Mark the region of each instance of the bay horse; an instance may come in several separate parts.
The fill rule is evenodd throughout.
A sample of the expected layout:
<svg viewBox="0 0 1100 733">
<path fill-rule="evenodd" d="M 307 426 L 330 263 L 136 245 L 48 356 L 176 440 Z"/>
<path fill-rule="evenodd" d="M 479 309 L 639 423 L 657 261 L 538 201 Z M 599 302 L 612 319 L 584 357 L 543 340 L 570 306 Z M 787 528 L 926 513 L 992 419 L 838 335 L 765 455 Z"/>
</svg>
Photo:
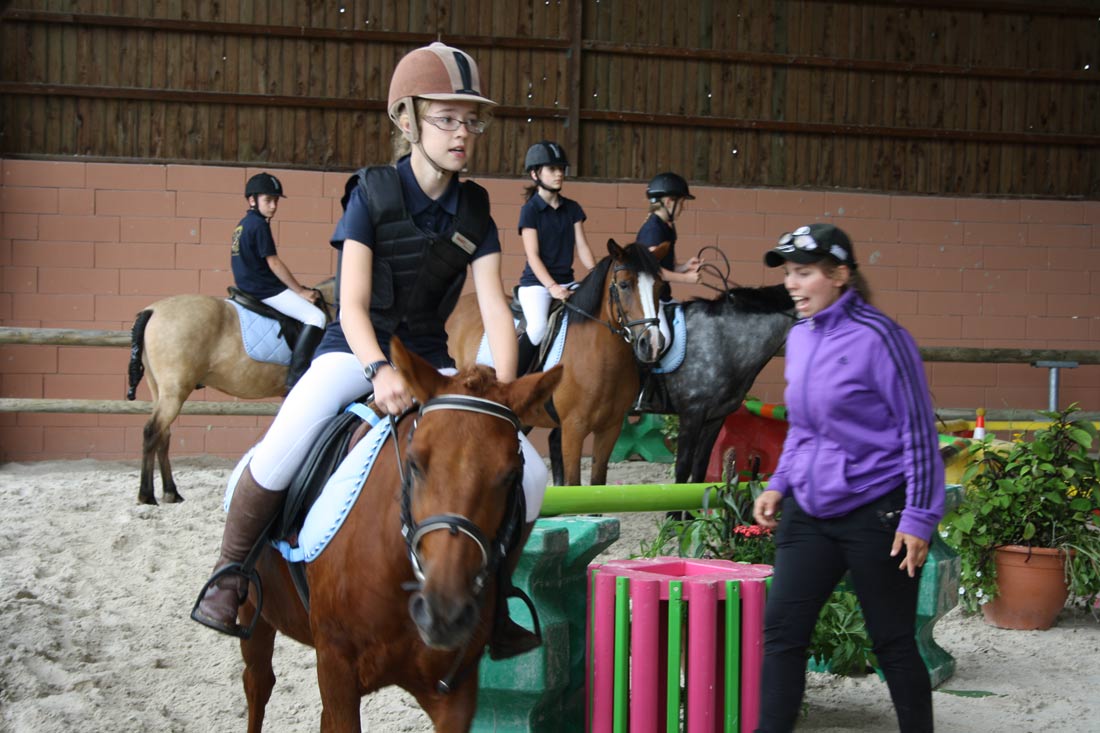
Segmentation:
<svg viewBox="0 0 1100 733">
<path fill-rule="evenodd" d="M 232 396 L 245 399 L 258 399 L 284 395 L 288 366 L 253 360 L 245 351 L 237 309 L 223 297 L 189 294 L 169 297 L 155 302 L 139 313 L 131 332 L 128 399 L 133 400 L 140 380 L 146 374 L 152 398 L 151 416 L 144 427 L 138 503 L 157 505 L 154 493 L 154 468 L 159 461 L 164 503 L 175 503 L 184 501 L 174 481 L 168 456 L 172 425 L 191 393 L 200 386 L 212 387 Z M 333 302 L 334 280 L 330 277 L 317 286 L 325 305 Z M 328 309 L 329 320 L 334 314 Z"/>
<path fill-rule="evenodd" d="M 756 288 L 742 287 L 729 288 L 713 299 L 694 299 L 682 303 L 687 335 L 685 356 L 680 368 L 661 376 L 672 407 L 679 418 L 675 479 L 676 483 L 704 482 L 711 451 L 726 417 L 739 408 L 758 374 L 783 345 L 788 331 L 794 320 L 793 303 L 785 287 L 781 284 Z"/>
<path fill-rule="evenodd" d="M 609 238 L 608 253 L 581 282 L 566 303 L 569 322 L 560 362 L 565 372 L 552 398 L 552 409 L 542 410 L 528 426 L 551 428 L 551 445 L 561 447 L 552 453 L 551 472 L 555 485 L 579 485 L 581 459 L 585 438 L 593 433 L 591 484 L 605 484 L 609 458 L 622 429 L 622 423 L 639 390 L 638 362 L 651 364 L 657 361 L 663 342 L 657 319 L 657 296 L 661 283 L 658 262 L 667 250 L 667 243 L 650 251 L 646 246 L 632 243 L 622 247 Z M 461 367 L 474 364 L 484 330 L 475 295 L 463 295 L 447 323 L 449 351 Z"/>
<path fill-rule="evenodd" d="M 348 516 L 326 548 L 306 568 L 309 590 L 309 611 L 302 604 L 284 558 L 268 544 L 255 565 L 262 583 L 262 610 L 256 619 L 256 587 L 240 611 L 241 626 L 257 623 L 249 639 L 241 641 L 249 733 L 259 733 L 275 680 L 271 659 L 277 632 L 316 648 L 318 681 L 322 703 L 321 731 L 360 732 L 360 697 L 386 686 L 399 685 L 415 697 L 440 733 L 467 731 L 476 710 L 479 663 L 488 638 L 497 601 L 495 568 L 501 561 L 509 530 L 523 531 L 523 516 L 508 518 L 506 511 L 522 493 L 523 458 L 517 435 L 521 423 L 549 397 L 563 375 L 560 367 L 501 384 L 490 367 L 474 366 L 448 378 L 393 338 L 390 356 L 420 405 L 419 416 L 402 420 L 383 446 Z"/>
</svg>

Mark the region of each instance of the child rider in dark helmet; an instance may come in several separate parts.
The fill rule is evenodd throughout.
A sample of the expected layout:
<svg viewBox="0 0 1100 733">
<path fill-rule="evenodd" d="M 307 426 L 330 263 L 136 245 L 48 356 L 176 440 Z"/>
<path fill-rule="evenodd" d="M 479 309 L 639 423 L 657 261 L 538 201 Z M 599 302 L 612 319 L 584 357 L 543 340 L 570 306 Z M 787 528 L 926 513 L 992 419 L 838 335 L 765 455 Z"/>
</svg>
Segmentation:
<svg viewBox="0 0 1100 733">
<path fill-rule="evenodd" d="M 573 262 L 576 254 L 590 271 L 595 265 L 595 259 L 586 239 L 583 223 L 587 217 L 578 203 L 560 194 L 569 166 L 564 149 L 553 141 L 540 141 L 531 146 L 525 155 L 525 170 L 534 183 L 526 188 L 527 201 L 521 209 L 518 226 L 527 258 L 527 264 L 520 278 L 517 297 L 524 311 L 526 329 L 519 342 L 519 370 L 522 374 L 529 368 L 546 333 L 549 308 L 552 298 L 567 300 L 574 282 Z"/>
<path fill-rule="evenodd" d="M 286 195 L 278 178 L 266 171 L 250 177 L 245 188 L 245 196 L 249 204 L 249 210 L 233 232 L 231 252 L 231 265 L 236 287 L 273 308 L 303 323 L 302 329 L 293 349 L 286 384 L 291 389 L 308 367 L 314 351 L 321 339 L 326 322 L 326 315 L 317 305 L 319 292 L 301 285 L 278 255 L 270 224 L 277 210 L 280 198 Z"/>
</svg>

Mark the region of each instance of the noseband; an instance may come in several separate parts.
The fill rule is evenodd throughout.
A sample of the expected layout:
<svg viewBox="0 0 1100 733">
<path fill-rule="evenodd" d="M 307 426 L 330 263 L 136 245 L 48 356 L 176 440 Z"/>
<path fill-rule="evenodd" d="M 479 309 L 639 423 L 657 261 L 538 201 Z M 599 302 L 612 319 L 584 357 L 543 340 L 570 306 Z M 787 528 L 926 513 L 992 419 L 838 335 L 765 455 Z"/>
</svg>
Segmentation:
<svg viewBox="0 0 1100 733">
<path fill-rule="evenodd" d="M 411 515 L 412 487 L 411 473 L 400 459 L 399 449 L 398 461 L 402 482 L 401 508 L 402 534 L 405 539 L 416 583 L 407 585 L 407 590 L 416 590 L 427 582 L 419 547 L 424 537 L 433 531 L 446 530 L 452 535 L 463 534 L 477 545 L 481 555 L 481 567 L 472 584 L 472 594 L 479 599 L 488 580 L 502 562 L 526 514 L 520 477 L 511 488 L 508 495 L 504 519 L 494 540 L 490 542 L 480 528 L 468 518 L 460 514 L 446 513 L 432 515 L 417 523 Z M 507 421 L 518 433 L 521 428 L 520 421 L 513 411 L 504 405 L 483 398 L 459 395 L 446 395 L 433 398 L 422 405 L 408 439 L 410 443 L 420 420 L 428 413 L 439 410 L 454 410 L 480 413 Z M 522 458 L 522 447 L 517 450 Z"/>
<path fill-rule="evenodd" d="M 603 321 L 590 315 L 566 300 L 563 302 L 566 308 L 588 319 L 604 325 L 612 333 L 623 338 L 626 343 L 633 344 L 635 340 L 637 329 L 644 330 L 660 323 L 658 317 L 628 320 L 626 312 L 619 296 L 619 287 L 617 282 L 614 278 L 614 274 L 623 271 L 631 271 L 628 267 L 616 264 L 612 270 L 612 278 L 608 290 L 609 307 L 614 317 L 615 324 Z"/>
</svg>

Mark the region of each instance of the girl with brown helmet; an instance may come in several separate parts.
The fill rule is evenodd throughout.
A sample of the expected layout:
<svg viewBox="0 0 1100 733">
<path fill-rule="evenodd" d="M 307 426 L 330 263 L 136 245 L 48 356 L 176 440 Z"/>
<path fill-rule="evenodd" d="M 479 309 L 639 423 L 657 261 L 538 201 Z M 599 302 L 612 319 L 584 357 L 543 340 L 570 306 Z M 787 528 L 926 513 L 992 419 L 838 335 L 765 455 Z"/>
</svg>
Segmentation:
<svg viewBox="0 0 1100 733">
<path fill-rule="evenodd" d="M 562 185 L 570 167 L 565 152 L 556 142 L 540 141 L 531 146 L 525 155 L 525 170 L 534 183 L 526 188 L 527 203 L 521 208 L 518 226 L 527 258 L 527 264 L 520 278 L 517 297 L 524 311 L 526 329 L 519 339 L 518 373 L 524 373 L 529 368 L 546 333 L 549 307 L 552 298 L 567 300 L 574 282 L 574 257 L 579 255 L 582 263 L 590 270 L 595 266 L 595 260 L 586 238 L 583 224 L 587 217 L 578 202 L 561 195 Z"/>
<path fill-rule="evenodd" d="M 467 167 L 479 135 L 486 129 L 486 109 L 496 103 L 485 97 L 476 61 L 463 51 L 437 42 L 410 52 L 399 61 L 391 79 L 388 104 L 389 116 L 395 127 L 395 165 L 364 168 L 347 181 L 344 198 L 345 210 L 331 240 L 341 252 L 340 319 L 329 325 L 311 367 L 287 397 L 267 434 L 255 449 L 233 492 L 216 569 L 239 564 L 282 504 L 286 488 L 323 427 L 347 404 L 373 390 L 375 404 L 389 415 L 399 415 L 413 406 L 413 397 L 403 377 L 389 362 L 390 338 L 398 335 L 407 348 L 443 370 L 455 371 L 443 326 L 458 298 L 470 268 L 499 380 L 515 379 L 516 345 L 513 322 L 500 277 L 501 252 L 497 228 L 490 215 L 488 196 L 482 187 L 457 177 Z M 210 581 L 191 615 L 196 621 L 228 634 L 241 636 L 236 614 L 248 591 L 245 576 L 230 573 Z M 524 479 L 528 523 L 538 515 L 547 480 L 546 465 L 524 436 L 520 435 L 526 463 Z M 523 651 L 534 645 L 529 639 L 507 640 L 499 648 Z M 514 624 L 504 632 L 528 633 Z"/>
</svg>

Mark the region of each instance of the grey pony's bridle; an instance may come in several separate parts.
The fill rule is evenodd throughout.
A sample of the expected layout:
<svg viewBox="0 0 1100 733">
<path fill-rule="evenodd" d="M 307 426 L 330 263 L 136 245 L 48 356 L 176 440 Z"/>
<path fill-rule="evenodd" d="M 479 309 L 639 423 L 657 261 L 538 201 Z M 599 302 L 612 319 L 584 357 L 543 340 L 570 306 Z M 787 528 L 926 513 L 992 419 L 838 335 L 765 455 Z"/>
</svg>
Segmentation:
<svg viewBox="0 0 1100 733">
<path fill-rule="evenodd" d="M 413 572 L 418 585 L 422 586 L 427 579 L 419 552 L 420 543 L 428 533 L 444 530 L 465 535 L 477 545 L 482 557 L 481 567 L 474 579 L 472 588 L 474 596 L 478 597 L 505 554 L 510 536 L 517 527 L 510 512 L 506 511 L 505 518 L 496 538 L 491 542 L 476 524 L 463 515 L 452 513 L 444 513 L 430 516 L 418 523 L 411 516 L 411 480 L 405 471 L 398 447 L 398 465 L 402 483 L 401 511 L 402 533 L 406 541 Z M 418 420 L 428 413 L 437 410 L 456 410 L 480 413 L 505 420 L 513 426 L 517 433 L 522 429 L 519 419 L 510 408 L 490 400 L 478 397 L 462 395 L 443 395 L 428 400 L 419 409 Z M 514 495 L 522 487 L 512 486 L 508 501 L 510 508 L 520 499 Z M 415 423 L 409 438 L 410 442 L 416 429 Z M 522 447 L 519 452 L 522 457 Z"/>
</svg>

